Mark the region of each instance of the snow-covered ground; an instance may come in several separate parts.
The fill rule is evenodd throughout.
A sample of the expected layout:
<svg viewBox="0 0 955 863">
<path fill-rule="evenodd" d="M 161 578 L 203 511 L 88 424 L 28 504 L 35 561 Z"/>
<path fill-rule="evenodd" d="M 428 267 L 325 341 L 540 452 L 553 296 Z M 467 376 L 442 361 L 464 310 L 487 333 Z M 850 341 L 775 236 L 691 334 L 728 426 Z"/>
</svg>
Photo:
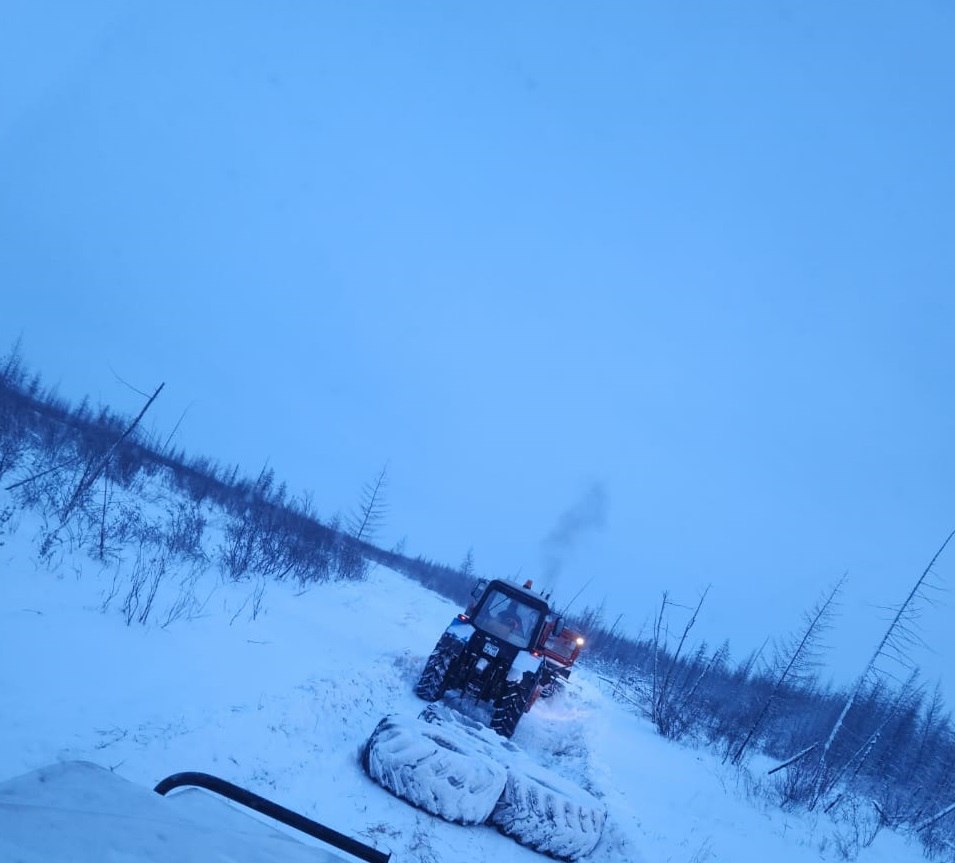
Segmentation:
<svg viewBox="0 0 955 863">
<path fill-rule="evenodd" d="M 0 536 L 0 781 L 60 761 L 86 759 L 148 789 L 170 773 L 193 769 L 216 774 L 393 854 L 393 860 L 432 863 L 544 860 L 488 826 L 457 826 L 416 810 L 372 782 L 362 771 L 358 758 L 366 740 L 385 714 L 416 716 L 424 706 L 411 691 L 422 664 L 456 607 L 398 574 L 378 567 L 364 583 L 328 583 L 302 592 L 295 585 L 268 583 L 254 619 L 256 583 L 223 584 L 211 570 L 195 586 L 204 604 L 200 614 L 161 626 L 165 604 L 174 600 L 179 575 L 169 578 L 174 590 L 157 598 L 157 611 L 145 624 L 126 625 L 118 594 L 102 609 L 114 586 L 113 572 L 83 555 L 64 553 L 52 569 L 35 561 L 36 523 L 19 512 Z M 589 859 L 609 863 L 679 863 L 838 860 L 854 845 L 854 827 L 824 817 L 782 812 L 752 790 L 753 778 L 722 766 L 711 753 L 665 742 L 645 720 L 611 698 L 612 685 L 584 666 L 561 695 L 539 703 L 519 726 L 513 741 L 533 759 L 601 798 L 609 813 L 604 835 Z M 901 863 L 923 859 L 918 844 L 883 831 L 858 858 L 875 863 Z"/>
</svg>

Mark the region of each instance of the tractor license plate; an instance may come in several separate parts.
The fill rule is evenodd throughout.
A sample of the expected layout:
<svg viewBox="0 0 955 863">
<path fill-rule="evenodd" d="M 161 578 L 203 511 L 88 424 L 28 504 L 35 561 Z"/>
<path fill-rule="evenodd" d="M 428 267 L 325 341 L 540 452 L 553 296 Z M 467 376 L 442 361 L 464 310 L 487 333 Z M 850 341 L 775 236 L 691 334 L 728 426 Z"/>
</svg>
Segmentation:
<svg viewBox="0 0 955 863">
<path fill-rule="evenodd" d="M 490 642 L 486 642 L 484 648 L 484 653 L 491 657 L 496 657 L 499 651 L 499 647 L 497 645 Z"/>
</svg>

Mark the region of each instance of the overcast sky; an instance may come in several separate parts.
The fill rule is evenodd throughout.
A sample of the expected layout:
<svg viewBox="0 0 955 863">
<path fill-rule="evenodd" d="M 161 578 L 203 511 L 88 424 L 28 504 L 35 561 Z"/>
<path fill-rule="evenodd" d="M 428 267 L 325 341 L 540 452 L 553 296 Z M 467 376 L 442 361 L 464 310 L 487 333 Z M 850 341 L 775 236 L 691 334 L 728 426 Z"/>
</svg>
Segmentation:
<svg viewBox="0 0 955 863">
<path fill-rule="evenodd" d="M 940 0 L 900 2 L 423 2 L 0 0 L 0 353 L 21 336 L 25 359 L 74 401 L 85 395 L 132 415 L 144 401 L 117 378 L 145 391 L 167 384 L 150 417 L 154 430 L 172 432 L 179 446 L 255 473 L 267 462 L 294 491 L 309 490 L 324 517 L 352 508 L 366 482 L 388 463 L 390 516 L 379 542 L 457 565 L 471 546 L 482 574 L 533 577 L 580 607 L 606 602 L 607 618 L 636 634 L 666 591 L 686 604 L 713 585 L 697 631 L 715 643 L 729 636 L 736 655 L 797 627 L 800 613 L 846 571 L 849 576 L 831 663 L 851 675 L 877 640 L 883 606 L 899 602 L 955 522 L 953 367 L 955 310 L 955 8 Z M 945 596 L 925 617 L 933 670 L 955 661 Z M 955 549 L 937 571 L 955 585 Z"/>
</svg>

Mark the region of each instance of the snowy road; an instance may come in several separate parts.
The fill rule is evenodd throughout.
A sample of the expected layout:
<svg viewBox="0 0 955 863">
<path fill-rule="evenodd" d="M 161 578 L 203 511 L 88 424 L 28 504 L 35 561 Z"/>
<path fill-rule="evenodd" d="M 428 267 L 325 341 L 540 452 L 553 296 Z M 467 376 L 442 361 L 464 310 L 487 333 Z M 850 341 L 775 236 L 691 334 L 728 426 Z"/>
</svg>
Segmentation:
<svg viewBox="0 0 955 863">
<path fill-rule="evenodd" d="M 0 778 L 9 778 L 60 760 L 89 760 L 147 788 L 174 771 L 196 770 L 214 773 L 392 853 L 395 861 L 496 863 L 545 859 L 486 826 L 459 827 L 416 810 L 370 781 L 358 761 L 367 738 L 385 714 L 416 717 L 425 705 L 411 692 L 422 663 L 456 607 L 395 573 L 378 568 L 364 584 L 334 583 L 301 593 L 288 585 L 268 584 L 257 620 L 248 611 L 252 584 L 220 585 L 209 575 L 209 597 L 201 618 L 128 627 L 113 603 L 101 611 L 112 577 L 90 561 L 65 560 L 55 574 L 35 567 L 22 529 L 0 548 L 0 718 Z M 583 667 L 563 694 L 537 704 L 520 725 L 513 740 L 530 758 L 597 796 L 609 811 L 603 838 L 588 859 L 598 863 L 681 863 L 836 860 L 852 837 L 828 819 L 784 813 L 748 791 L 752 781 L 720 766 L 710 753 L 664 742 L 645 721 L 609 698 L 609 686 Z M 922 860 L 918 846 L 883 832 L 860 858 L 875 863 Z"/>
</svg>

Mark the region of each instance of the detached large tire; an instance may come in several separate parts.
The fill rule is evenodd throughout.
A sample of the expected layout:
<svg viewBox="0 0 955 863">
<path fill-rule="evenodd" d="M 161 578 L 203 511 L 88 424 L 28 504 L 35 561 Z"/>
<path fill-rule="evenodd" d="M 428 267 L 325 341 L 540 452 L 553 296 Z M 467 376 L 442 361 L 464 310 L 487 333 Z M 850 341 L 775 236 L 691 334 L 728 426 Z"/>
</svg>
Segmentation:
<svg viewBox="0 0 955 863">
<path fill-rule="evenodd" d="M 431 703 L 419 715 L 419 720 L 437 726 L 458 737 L 463 737 L 468 747 L 474 749 L 480 754 L 509 768 L 517 760 L 521 758 L 522 752 L 514 743 L 491 730 L 488 725 L 465 715 L 442 703 Z"/>
<path fill-rule="evenodd" d="M 525 673 L 520 681 L 507 681 L 501 693 L 494 703 L 490 725 L 492 729 L 502 736 L 511 739 L 521 718 L 527 710 L 532 699 L 535 685 L 535 676 L 529 673 Z"/>
<path fill-rule="evenodd" d="M 507 780 L 507 770 L 503 765 L 490 758 L 464 734 L 455 733 L 455 729 L 394 715 L 382 720 L 369 739 L 362 756 L 362 765 L 370 777 L 396 796 L 448 821 L 464 824 L 486 823 L 500 798 Z"/>
<path fill-rule="evenodd" d="M 592 852 L 601 837 L 606 819 L 606 809 L 596 798 L 561 777 L 551 773 L 532 769 L 511 770 L 502 796 L 490 819 L 499 830 L 522 844 L 542 853 L 565 860 L 575 860 Z"/>
<path fill-rule="evenodd" d="M 427 701 L 435 701 L 441 698 L 449 687 L 449 674 L 451 667 L 462 651 L 465 643 L 446 632 L 441 637 L 426 663 L 418 682 L 415 687 L 415 693 L 421 698 Z"/>
</svg>

